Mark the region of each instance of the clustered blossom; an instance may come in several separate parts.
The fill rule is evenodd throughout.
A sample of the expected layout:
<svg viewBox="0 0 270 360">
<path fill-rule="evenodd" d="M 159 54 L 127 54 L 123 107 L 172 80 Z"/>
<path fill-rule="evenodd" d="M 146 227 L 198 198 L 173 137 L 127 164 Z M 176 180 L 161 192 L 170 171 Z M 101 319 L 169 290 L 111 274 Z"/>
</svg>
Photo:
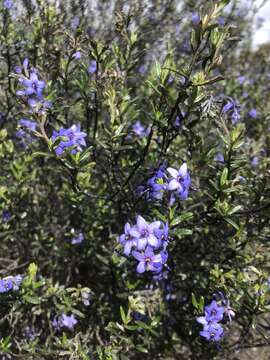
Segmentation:
<svg viewBox="0 0 270 360">
<path fill-rule="evenodd" d="M 38 79 L 38 74 L 36 69 L 29 66 L 29 60 L 26 58 L 23 62 L 22 67 L 16 67 L 15 72 L 20 75 L 18 79 L 19 83 L 23 88 L 16 92 L 17 96 L 21 97 L 26 100 L 32 112 L 37 113 L 44 113 L 51 107 L 51 103 L 43 98 L 43 91 L 46 86 L 46 81 Z"/>
<path fill-rule="evenodd" d="M 69 150 L 71 154 L 75 154 L 78 152 L 82 151 L 82 147 L 83 147 L 87 146 L 84 138 L 88 135 L 80 130 L 80 125 L 72 125 L 69 129 L 62 128 L 58 131 L 53 131 L 53 133 L 51 139 L 53 143 L 57 143 L 57 145 L 55 149 L 57 156 L 59 156 L 67 149 Z"/>
<path fill-rule="evenodd" d="M 9 276 L 0 280 L 0 293 L 4 293 L 8 292 L 12 290 L 18 290 L 23 279 L 22 275 L 18 275 L 14 276 Z"/>
<path fill-rule="evenodd" d="M 222 111 L 224 114 L 228 114 L 230 117 L 233 124 L 237 123 L 240 119 L 240 105 L 233 99 L 229 99 L 229 101 L 223 106 Z"/>
<path fill-rule="evenodd" d="M 65 327 L 71 330 L 73 330 L 74 327 L 77 323 L 78 322 L 74 315 L 74 314 L 69 315 L 63 314 L 59 316 L 54 318 L 52 322 L 52 326 L 57 330 L 61 330 L 60 329 Z"/>
<path fill-rule="evenodd" d="M 166 169 L 166 168 L 165 165 L 161 165 L 158 170 L 154 172 L 153 176 L 149 179 L 147 181 L 145 186 L 140 186 L 137 191 L 141 194 L 147 194 L 147 198 L 150 200 L 162 200 L 165 191 L 171 192 L 171 199 L 170 201 L 175 199 L 175 195 L 183 200 L 187 199 L 189 190 L 191 184 L 191 180 L 189 172 L 186 163 L 183 163 L 181 167 L 178 170 L 170 167 Z M 167 169 L 168 174 L 165 173 Z"/>
<path fill-rule="evenodd" d="M 119 242 L 124 248 L 124 253 L 127 257 L 131 254 L 138 262 L 137 267 L 137 273 L 143 273 L 146 271 L 150 271 L 156 274 L 161 273 L 163 267 L 167 260 L 168 255 L 166 250 L 168 245 L 168 225 L 160 221 L 155 221 L 149 224 L 142 216 L 138 215 L 136 224 L 132 226 L 128 223 L 125 224 L 124 234 L 119 237 Z"/>
<path fill-rule="evenodd" d="M 235 315 L 234 311 L 233 311 L 230 306 L 229 300 L 225 299 L 224 295 L 220 292 L 219 295 L 221 302 L 221 306 L 219 306 L 216 300 L 212 300 L 210 305 L 205 306 L 205 312 L 204 316 L 197 317 L 197 322 L 203 325 L 203 330 L 199 334 L 208 341 L 212 341 L 216 342 L 221 340 L 224 334 L 224 330 L 220 322 L 224 320 L 224 316 L 225 314 L 228 318 L 230 322 Z"/>
</svg>

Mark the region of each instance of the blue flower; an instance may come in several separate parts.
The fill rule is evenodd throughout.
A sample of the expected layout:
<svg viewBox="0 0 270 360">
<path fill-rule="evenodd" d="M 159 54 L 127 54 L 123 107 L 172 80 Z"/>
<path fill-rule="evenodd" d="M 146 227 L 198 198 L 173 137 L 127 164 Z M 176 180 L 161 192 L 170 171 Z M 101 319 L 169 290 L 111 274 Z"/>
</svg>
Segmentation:
<svg viewBox="0 0 270 360">
<path fill-rule="evenodd" d="M 135 247 L 137 244 L 137 242 L 135 238 L 131 233 L 133 229 L 128 222 L 125 225 L 124 230 L 124 234 L 120 235 L 119 239 L 119 243 L 123 245 L 124 247 L 124 254 L 129 257 L 132 247 Z"/>
<path fill-rule="evenodd" d="M 11 9 L 14 5 L 13 1 L 11 0 L 5 0 L 3 4 L 4 8 L 7 9 Z"/>
<path fill-rule="evenodd" d="M 224 155 L 220 153 L 218 153 L 215 157 L 214 159 L 215 161 L 220 163 L 224 163 Z"/>
<path fill-rule="evenodd" d="M 257 113 L 256 108 L 255 110 L 254 108 L 250 110 L 248 114 L 249 116 L 255 119 L 257 117 Z"/>
<path fill-rule="evenodd" d="M 136 271 L 139 273 L 143 273 L 146 271 L 153 271 L 155 272 L 160 270 L 160 266 L 162 266 L 162 262 L 163 260 L 161 254 L 159 254 L 155 255 L 153 250 L 151 246 L 147 246 L 144 253 L 141 253 L 137 251 L 133 251 L 132 254 L 135 259 L 139 261 Z"/>
<path fill-rule="evenodd" d="M 138 136 L 141 137 L 145 137 L 149 135 L 150 129 L 145 127 L 145 126 L 142 125 L 140 121 L 136 121 L 133 125 L 132 128 L 133 132 Z"/>
<path fill-rule="evenodd" d="M 63 327 L 65 327 L 71 330 L 73 330 L 74 326 L 77 324 L 77 320 L 73 314 L 72 314 L 69 316 L 65 314 L 63 314 L 58 317 L 59 318 L 55 317 L 54 318 L 52 322 L 52 326 L 57 330 L 58 330 Z"/>
<path fill-rule="evenodd" d="M 96 72 L 97 68 L 97 64 L 96 60 L 92 60 L 91 59 L 90 64 L 87 70 L 89 74 L 92 74 Z"/>
<path fill-rule="evenodd" d="M 237 123 L 240 119 L 240 115 L 239 110 L 240 112 L 240 106 L 235 100 L 231 99 L 223 106 L 222 111 L 223 113 L 227 113 L 231 118 L 233 124 Z"/>
<path fill-rule="evenodd" d="M 205 309 L 205 316 L 207 321 L 210 322 L 215 322 L 220 321 L 223 319 L 224 309 L 223 307 L 218 306 L 217 302 L 214 300 L 213 300 L 210 305 L 206 306 Z"/>
<path fill-rule="evenodd" d="M 200 15 L 197 13 L 193 13 L 191 19 L 192 23 L 195 25 L 199 24 L 200 20 Z"/>
<path fill-rule="evenodd" d="M 200 335 L 209 341 L 220 341 L 223 336 L 224 332 L 223 328 L 220 324 L 216 323 L 211 323 L 209 324 L 204 326 L 203 331 L 200 331 Z"/>
<path fill-rule="evenodd" d="M 9 277 L 10 278 L 2 279 L 0 281 L 0 293 L 2 293 L 9 292 L 13 287 L 13 283 L 11 278 Z"/>
<path fill-rule="evenodd" d="M 59 326 L 63 327 L 67 327 L 67 328 L 72 330 L 75 325 L 77 324 L 77 320 L 73 314 L 72 314 L 69 316 L 65 314 L 64 314 L 60 316 L 59 321 L 61 325 Z"/>
<path fill-rule="evenodd" d="M 138 250 L 143 250 L 148 245 L 155 247 L 159 247 L 159 241 L 157 237 L 155 235 L 155 230 L 157 230 L 160 226 L 161 225 L 160 221 L 155 221 L 149 224 L 147 223 L 143 217 L 139 215 L 137 218 L 137 222 L 135 227 L 134 227 L 130 230 L 130 234 L 135 238 L 137 242 L 137 246 Z"/>
<path fill-rule="evenodd" d="M 82 147 L 83 147 L 87 146 L 84 138 L 88 135 L 87 134 L 83 132 L 81 132 L 80 127 L 80 125 L 72 125 L 69 129 L 61 128 L 58 132 L 54 130 L 51 138 L 53 142 L 60 140 L 60 141 L 55 149 L 57 156 L 59 156 L 67 149 L 69 149 L 71 154 L 75 154 L 78 152 L 82 151 Z"/>
<path fill-rule="evenodd" d="M 84 235 L 81 233 L 80 232 L 77 236 L 72 239 L 71 244 L 80 244 L 84 239 Z"/>
<path fill-rule="evenodd" d="M 180 198 L 184 200 L 185 199 L 187 199 L 188 195 L 188 193 L 191 182 L 190 176 L 187 168 L 187 164 L 185 163 L 177 170 L 171 167 L 167 168 L 167 170 L 172 177 L 169 181 L 167 189 L 171 191 L 177 191 Z"/>
<path fill-rule="evenodd" d="M 2 214 L 2 218 L 4 222 L 8 222 L 11 217 L 11 215 L 9 211 L 7 210 L 3 210 Z"/>
<path fill-rule="evenodd" d="M 77 17 L 74 17 L 71 21 L 71 27 L 73 30 L 77 30 L 76 29 L 79 25 L 80 21 L 79 17 L 75 16 Z"/>
<path fill-rule="evenodd" d="M 82 55 L 80 51 L 76 51 L 72 56 L 72 58 L 76 60 L 80 59 Z"/>
<path fill-rule="evenodd" d="M 17 91 L 17 95 L 20 96 L 26 95 L 27 96 L 34 95 L 38 97 L 38 98 L 42 98 L 42 92 L 46 85 L 45 81 L 41 80 L 39 80 L 37 75 L 36 72 L 32 72 L 30 73 L 30 77 L 29 79 L 25 78 L 24 77 L 19 79 L 19 81 L 21 84 L 21 85 L 25 87 L 25 89 L 21 91 Z"/>
<path fill-rule="evenodd" d="M 149 197 L 152 200 L 161 200 L 163 196 L 164 190 L 166 190 L 167 186 L 167 184 L 165 174 L 165 166 L 162 165 L 155 173 L 154 176 L 150 178 L 147 182 L 147 189 Z"/>
<path fill-rule="evenodd" d="M 18 123 L 18 125 L 19 125 L 32 131 L 35 131 L 37 126 L 37 123 L 33 121 L 26 119 L 20 119 Z"/>
</svg>

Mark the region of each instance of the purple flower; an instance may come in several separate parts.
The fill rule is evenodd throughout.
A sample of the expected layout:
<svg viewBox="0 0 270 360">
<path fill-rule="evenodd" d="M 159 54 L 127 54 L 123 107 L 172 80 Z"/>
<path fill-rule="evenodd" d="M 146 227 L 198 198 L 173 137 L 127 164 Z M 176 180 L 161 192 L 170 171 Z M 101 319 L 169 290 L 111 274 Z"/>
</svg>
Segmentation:
<svg viewBox="0 0 270 360">
<path fill-rule="evenodd" d="M 53 142 L 60 140 L 60 141 L 55 149 L 57 156 L 60 156 L 67 148 L 70 149 L 70 153 L 75 155 L 78 151 L 82 151 L 82 147 L 83 147 L 87 146 L 84 138 L 88 135 L 87 134 L 83 132 L 81 132 L 80 127 L 80 125 L 73 125 L 69 128 L 67 129 L 61 128 L 58 132 L 54 130 L 51 138 Z"/>
<path fill-rule="evenodd" d="M 11 9 L 14 5 L 12 0 L 5 0 L 3 4 L 4 8 L 7 9 Z"/>
<path fill-rule="evenodd" d="M 82 301 L 85 306 L 89 306 L 90 304 L 90 292 L 89 290 L 87 291 L 85 290 L 81 292 L 82 300 Z"/>
<path fill-rule="evenodd" d="M 181 124 L 181 120 L 179 116 L 177 116 L 175 120 L 174 125 L 176 128 L 180 128 Z"/>
<path fill-rule="evenodd" d="M 239 110 L 240 112 L 240 106 L 235 100 L 231 99 L 223 106 L 222 111 L 223 113 L 227 113 L 231 118 L 233 124 L 237 123 L 240 119 L 240 115 Z"/>
<path fill-rule="evenodd" d="M 80 20 L 79 17 L 75 16 L 77 17 L 74 17 L 71 21 L 71 27 L 73 30 L 77 30 L 76 29 L 79 25 Z"/>
<path fill-rule="evenodd" d="M 32 340 L 34 340 L 38 335 L 34 328 L 35 327 L 31 327 L 27 326 L 26 327 L 24 331 L 24 336 L 29 339 Z"/>
<path fill-rule="evenodd" d="M 67 327 L 68 329 L 72 330 L 73 328 L 77 323 L 77 321 L 74 315 L 73 314 L 69 316 L 65 314 L 63 314 L 58 317 L 59 318 L 55 317 L 54 318 L 52 322 L 52 326 L 57 330 L 58 330 L 63 327 Z"/>
<path fill-rule="evenodd" d="M 255 119 L 257 117 L 257 113 L 256 108 L 255 110 L 254 108 L 250 110 L 248 114 L 249 116 Z"/>
<path fill-rule="evenodd" d="M 242 85 L 246 80 L 246 76 L 239 76 L 237 79 L 239 84 Z"/>
<path fill-rule="evenodd" d="M 65 314 L 62 314 L 59 319 L 60 326 L 62 327 L 66 327 L 71 330 L 73 329 L 73 328 L 77 323 L 77 321 L 74 315 L 72 314 L 69 316 Z"/>
<path fill-rule="evenodd" d="M 144 75 L 145 74 L 147 70 L 147 66 L 144 64 L 140 65 L 140 67 L 138 68 L 138 72 L 142 75 Z"/>
<path fill-rule="evenodd" d="M 204 326 L 203 331 L 200 331 L 200 335 L 209 341 L 220 341 L 223 336 L 224 331 L 221 325 L 217 323 L 211 323 L 209 324 Z"/>
<path fill-rule="evenodd" d="M 233 317 L 235 317 L 235 313 L 233 309 L 230 306 L 230 302 L 229 300 L 225 300 L 223 301 L 224 305 L 224 314 L 228 317 L 230 322 L 231 322 Z"/>
<path fill-rule="evenodd" d="M 214 300 L 213 300 L 210 305 L 206 306 L 205 309 L 205 317 L 208 323 L 209 322 L 215 322 L 220 321 L 223 319 L 224 309 L 223 307 L 218 306 L 217 302 Z"/>
<path fill-rule="evenodd" d="M 119 243 L 124 246 L 124 254 L 127 256 L 129 256 L 132 248 L 133 247 L 137 245 L 137 241 L 136 240 L 132 235 L 131 233 L 133 229 L 128 222 L 125 225 L 124 230 L 124 234 L 120 235 L 119 239 Z"/>
<path fill-rule="evenodd" d="M 226 22 L 226 19 L 223 17 L 221 16 L 217 18 L 217 21 L 219 25 L 224 26 Z"/>
<path fill-rule="evenodd" d="M 12 278 L 10 277 L 3 279 L 0 280 L 0 293 L 10 292 L 8 291 L 12 290 L 13 286 Z"/>
<path fill-rule="evenodd" d="M 142 250 L 148 245 L 155 247 L 159 247 L 159 241 L 157 237 L 155 235 L 155 230 L 159 228 L 161 223 L 159 222 L 161 221 L 156 221 L 149 224 L 147 223 L 143 217 L 139 215 L 137 218 L 137 222 L 135 227 L 134 227 L 130 230 L 130 234 L 135 238 L 136 238 L 138 250 Z"/>
<path fill-rule="evenodd" d="M 72 239 L 71 244 L 80 244 L 84 239 L 84 235 L 81 233 L 80 232 L 77 236 Z"/>
<path fill-rule="evenodd" d="M 133 124 L 132 129 L 135 134 L 140 137 L 145 137 L 149 135 L 150 129 L 145 127 L 145 126 L 142 125 L 140 121 L 137 121 L 137 122 Z"/>
<path fill-rule="evenodd" d="M 254 156 L 251 161 L 251 166 L 253 167 L 257 167 L 259 163 L 259 157 L 258 156 Z"/>
<path fill-rule="evenodd" d="M 154 271 L 154 272 L 159 270 L 160 266 L 162 266 L 162 258 L 161 254 L 159 254 L 155 255 L 153 250 L 149 245 L 145 250 L 144 254 L 141 253 L 137 251 L 133 251 L 132 254 L 135 259 L 139 261 L 136 271 L 139 273 L 143 273 L 146 271 Z"/>
<path fill-rule="evenodd" d="M 76 60 L 80 59 L 82 55 L 80 51 L 76 51 L 72 56 L 72 58 Z"/>
<path fill-rule="evenodd" d="M 191 20 L 194 25 L 198 25 L 200 21 L 200 17 L 198 13 L 193 13 L 191 19 Z"/>
<path fill-rule="evenodd" d="M 179 170 L 170 167 L 166 169 L 172 177 L 173 178 L 169 180 L 169 183 L 167 188 L 171 191 L 175 191 L 175 189 L 182 200 L 187 199 L 188 195 L 188 192 L 191 182 L 190 176 L 187 168 L 187 164 L 185 162 L 180 168 Z"/>
<path fill-rule="evenodd" d="M 31 121 L 27 119 L 20 119 L 18 123 L 18 125 L 22 126 L 23 127 L 32 131 L 35 131 L 37 126 L 37 123 L 33 121 Z"/>
<path fill-rule="evenodd" d="M 23 280 L 23 276 L 19 274 L 17 275 L 13 277 L 12 276 L 13 286 L 13 290 L 18 290 Z"/>
<path fill-rule="evenodd" d="M 36 98 L 29 98 L 28 100 L 28 104 L 31 108 L 31 110 L 33 113 L 44 114 L 48 111 L 47 110 L 51 108 L 52 106 L 51 102 L 41 98 L 40 99 Z"/>
<path fill-rule="evenodd" d="M 90 64 L 87 70 L 89 74 L 92 74 L 96 72 L 97 68 L 97 64 L 96 60 L 92 60 L 91 59 Z"/>
<path fill-rule="evenodd" d="M 219 153 L 215 156 L 214 160 L 217 162 L 224 163 L 224 155 L 220 153 Z"/>
<path fill-rule="evenodd" d="M 163 196 L 164 190 L 166 190 L 167 186 L 165 175 L 165 167 L 163 164 L 155 173 L 153 177 L 150 178 L 147 182 L 147 189 L 149 197 L 152 200 L 161 200 Z"/>
<path fill-rule="evenodd" d="M 37 75 L 36 72 L 32 72 L 30 73 L 30 77 L 29 79 L 25 78 L 24 77 L 19 79 L 19 81 L 21 84 L 21 85 L 25 87 L 25 89 L 21 91 L 17 91 L 17 95 L 19 96 L 23 96 L 24 95 L 29 96 L 33 95 L 39 97 L 37 98 L 42 98 L 42 92 L 46 85 L 45 81 L 41 80 L 39 80 Z"/>
<path fill-rule="evenodd" d="M 160 247 L 162 244 L 164 251 L 167 248 L 169 235 L 169 230 L 168 223 L 165 223 L 161 222 L 161 224 L 162 228 L 159 228 L 154 231 L 155 235 L 159 240 Z"/>
<path fill-rule="evenodd" d="M 8 222 L 11 216 L 10 212 L 7 210 L 3 210 L 2 214 L 2 218 L 4 222 Z"/>
</svg>

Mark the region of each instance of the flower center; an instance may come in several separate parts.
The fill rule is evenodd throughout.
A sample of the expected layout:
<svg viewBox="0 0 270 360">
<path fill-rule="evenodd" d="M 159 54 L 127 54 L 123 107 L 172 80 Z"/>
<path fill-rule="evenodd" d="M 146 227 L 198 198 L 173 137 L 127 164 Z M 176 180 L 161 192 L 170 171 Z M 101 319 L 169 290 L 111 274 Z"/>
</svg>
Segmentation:
<svg viewBox="0 0 270 360">
<path fill-rule="evenodd" d="M 147 263 L 151 262 L 151 258 L 150 257 L 146 257 L 145 260 L 146 264 Z"/>
<path fill-rule="evenodd" d="M 148 229 L 144 229 L 142 232 L 142 234 L 144 237 L 148 237 L 149 236 L 149 232 Z"/>
</svg>

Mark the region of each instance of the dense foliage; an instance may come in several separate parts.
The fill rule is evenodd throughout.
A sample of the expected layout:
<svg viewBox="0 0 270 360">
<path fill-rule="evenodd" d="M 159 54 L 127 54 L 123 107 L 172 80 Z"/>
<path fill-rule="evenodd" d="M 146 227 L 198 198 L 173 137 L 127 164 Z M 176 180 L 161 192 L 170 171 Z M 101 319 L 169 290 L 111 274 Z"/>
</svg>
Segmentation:
<svg viewBox="0 0 270 360">
<path fill-rule="evenodd" d="M 0 353 L 3 359 L 228 359 L 236 359 L 248 348 L 257 349 L 252 357 L 262 360 L 269 347 L 270 311 L 270 233 L 269 88 L 270 70 L 268 45 L 254 51 L 251 44 L 252 22 L 256 9 L 253 1 L 224 0 L 214 1 L 145 0 L 127 1 L 108 0 L 98 1 L 0 0 L 0 152 L 1 162 L 0 185 L 1 266 L 0 271 Z"/>
</svg>

